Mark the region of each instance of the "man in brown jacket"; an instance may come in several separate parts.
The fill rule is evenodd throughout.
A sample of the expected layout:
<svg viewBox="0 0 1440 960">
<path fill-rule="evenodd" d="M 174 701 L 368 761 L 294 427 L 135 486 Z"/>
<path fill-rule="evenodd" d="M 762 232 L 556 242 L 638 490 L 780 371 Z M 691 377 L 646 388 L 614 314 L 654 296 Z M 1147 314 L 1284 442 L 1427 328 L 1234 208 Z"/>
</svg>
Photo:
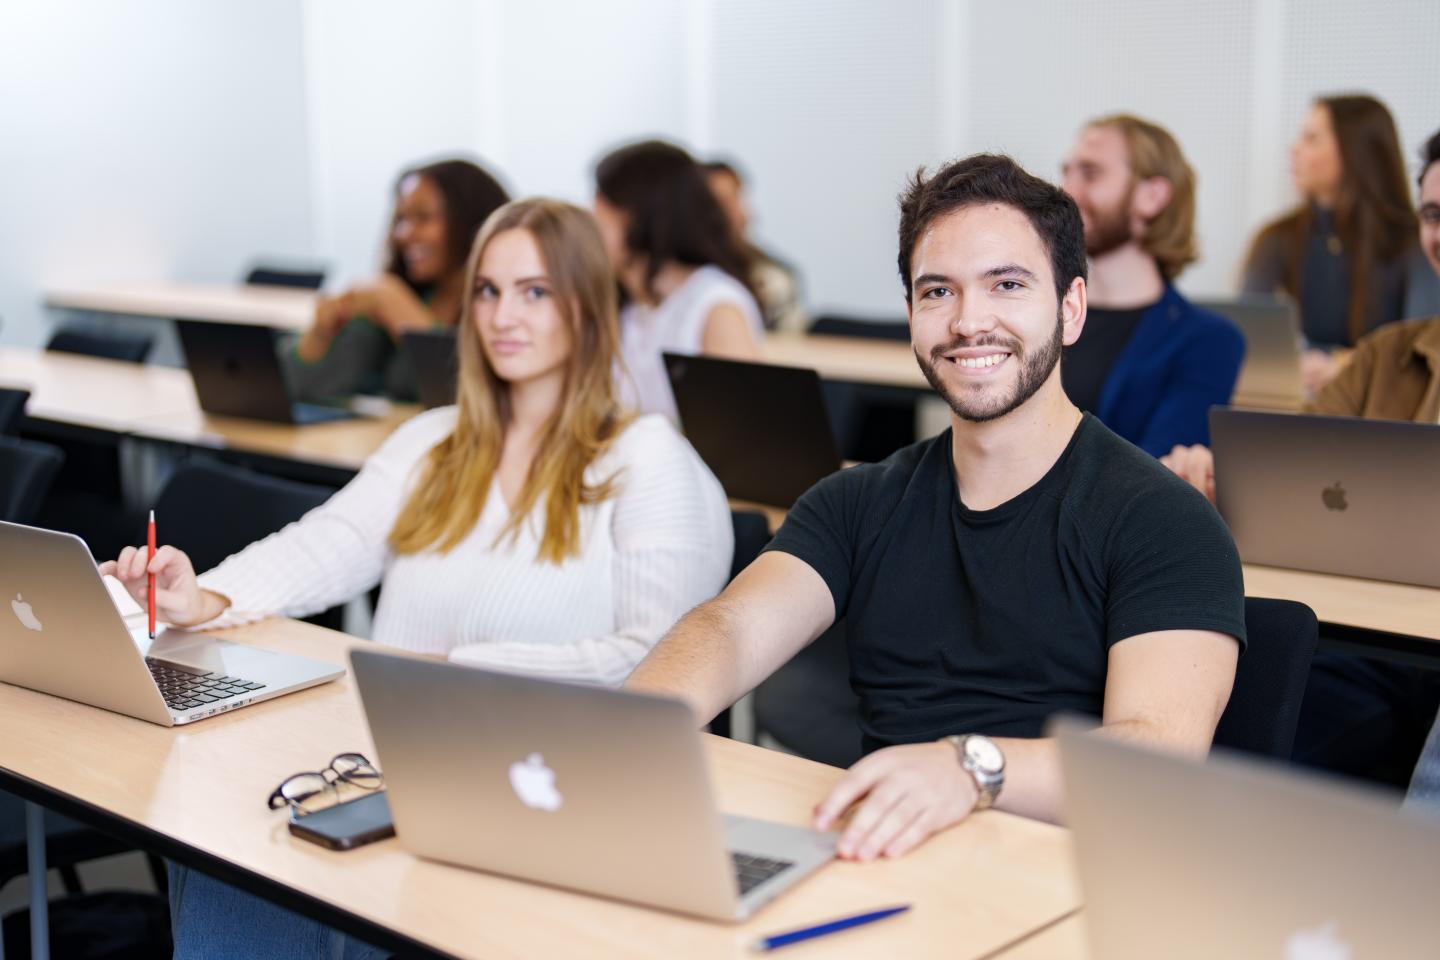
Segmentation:
<svg viewBox="0 0 1440 960">
<path fill-rule="evenodd" d="M 1440 316 L 1385 325 L 1360 340 L 1345 366 L 1305 408 L 1308 413 L 1440 423 Z M 1440 274 L 1440 131 L 1426 145 L 1420 177 L 1419 229 L 1421 246 L 1432 268 Z M 1160 461 L 1214 500 L 1213 456 L 1204 446 L 1176 447 Z"/>
</svg>

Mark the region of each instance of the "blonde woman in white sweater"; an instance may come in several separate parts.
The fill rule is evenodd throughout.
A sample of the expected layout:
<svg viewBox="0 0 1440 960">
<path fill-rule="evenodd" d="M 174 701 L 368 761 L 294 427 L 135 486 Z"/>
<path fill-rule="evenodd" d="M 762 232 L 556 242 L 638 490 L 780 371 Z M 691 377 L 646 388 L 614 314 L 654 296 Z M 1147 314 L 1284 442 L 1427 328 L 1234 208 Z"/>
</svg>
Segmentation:
<svg viewBox="0 0 1440 960">
<path fill-rule="evenodd" d="M 679 616 L 723 588 L 731 564 L 732 532 L 726 500 L 717 481 L 668 421 L 657 415 L 631 417 L 616 403 L 612 375 L 618 348 L 615 281 L 593 217 L 578 208 L 551 200 L 526 200 L 503 206 L 483 226 L 471 253 L 459 343 L 458 405 L 427 412 L 399 428 L 351 482 L 324 505 L 197 578 L 186 555 L 167 545 L 148 558 L 143 548 L 129 548 L 102 566 L 144 602 L 147 572 L 156 573 L 158 614 L 173 625 L 220 627 L 269 615 L 307 615 L 384 584 L 374 626 L 374 640 L 472 665 L 594 683 L 619 684 Z M 225 956 L 372 957 L 369 946 L 186 869 L 171 870 L 175 958 Z"/>
<path fill-rule="evenodd" d="M 630 417 L 617 406 L 611 373 L 618 346 L 614 280 L 592 217 L 578 208 L 550 200 L 525 200 L 503 207 L 485 223 L 472 252 L 460 349 L 459 404 L 426 412 L 400 427 L 344 489 L 299 521 L 246 549 L 197 579 L 185 554 L 166 545 L 149 560 L 143 548 L 128 548 L 101 569 L 117 576 L 143 603 L 147 571 L 158 575 L 158 615 L 173 625 L 220 627 L 270 615 L 305 616 L 384 584 L 373 630 L 376 641 L 473 665 L 604 684 L 619 684 L 678 616 L 722 589 L 730 566 L 732 534 L 724 492 L 684 439 L 661 416 Z"/>
</svg>

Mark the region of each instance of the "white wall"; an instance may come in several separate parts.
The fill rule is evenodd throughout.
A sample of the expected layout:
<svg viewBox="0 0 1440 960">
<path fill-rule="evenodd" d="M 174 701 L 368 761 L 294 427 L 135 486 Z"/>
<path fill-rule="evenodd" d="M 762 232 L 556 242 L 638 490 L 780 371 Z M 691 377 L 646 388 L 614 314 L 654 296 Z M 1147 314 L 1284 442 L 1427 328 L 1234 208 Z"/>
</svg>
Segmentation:
<svg viewBox="0 0 1440 960">
<path fill-rule="evenodd" d="M 244 4 L 194 4 L 165 0 L 136 0 L 122 4 L 48 0 L 0 3 L 0 315 L 4 342 L 39 343 L 47 333 L 40 305 L 42 288 L 110 280 L 177 278 L 218 281 L 236 279 L 248 260 L 257 254 L 304 255 L 312 246 L 298 9 L 286 0 L 251 0 Z"/>
<path fill-rule="evenodd" d="M 0 3 L 0 309 L 6 342 L 42 337 L 41 288 L 115 279 L 227 280 L 257 253 L 308 255 L 329 261 L 333 284 L 364 277 L 378 265 L 394 175 L 412 162 L 457 153 L 479 155 L 517 194 L 546 193 L 587 203 L 594 159 L 619 142 L 653 134 L 738 161 L 750 173 L 760 240 L 800 266 L 813 310 L 898 317 L 903 308 L 894 271 L 895 195 L 913 168 L 980 149 L 1006 150 L 1040 175 L 1053 176 L 1079 124 L 1098 113 L 1131 109 L 1172 127 L 1199 173 L 1202 259 L 1181 281 L 1193 293 L 1227 292 L 1253 228 L 1291 202 L 1285 151 L 1310 97 L 1356 87 L 1379 94 L 1395 111 L 1408 155 L 1440 124 L 1440 4 L 1430 0 L 1213 0 L 1203 5 L 1149 0 L 786 0 L 416 0 L 401 7 L 381 0 L 266 0 L 240 5 L 141 0 L 119 7 L 75 0 Z"/>
</svg>

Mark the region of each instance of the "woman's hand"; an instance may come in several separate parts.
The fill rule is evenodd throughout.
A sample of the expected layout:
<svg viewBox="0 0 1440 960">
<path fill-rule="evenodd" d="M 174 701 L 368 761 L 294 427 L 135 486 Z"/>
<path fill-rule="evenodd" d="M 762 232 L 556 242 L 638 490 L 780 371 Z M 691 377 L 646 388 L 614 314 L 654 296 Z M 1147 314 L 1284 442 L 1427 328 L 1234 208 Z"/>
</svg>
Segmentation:
<svg viewBox="0 0 1440 960">
<path fill-rule="evenodd" d="M 328 352 L 335 338 L 356 313 L 354 293 L 348 292 L 335 297 L 323 297 L 317 302 L 314 322 L 302 337 L 297 346 L 297 351 L 303 360 L 310 363 L 319 362 Z"/>
<path fill-rule="evenodd" d="M 229 605 L 221 595 L 200 589 L 191 561 L 185 553 L 169 545 L 158 548 L 151 559 L 147 547 L 125 547 L 116 560 L 100 564 L 99 573 L 114 576 L 143 607 L 148 603 L 148 574 L 156 575 L 156 618 L 177 626 L 190 626 L 213 619 Z"/>
</svg>

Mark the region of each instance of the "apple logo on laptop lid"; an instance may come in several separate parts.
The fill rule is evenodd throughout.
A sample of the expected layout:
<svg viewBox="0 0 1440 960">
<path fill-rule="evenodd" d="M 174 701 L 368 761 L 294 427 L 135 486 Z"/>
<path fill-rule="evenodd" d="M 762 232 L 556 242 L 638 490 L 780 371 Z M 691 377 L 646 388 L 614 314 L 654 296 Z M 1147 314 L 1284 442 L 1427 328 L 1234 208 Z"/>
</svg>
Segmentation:
<svg viewBox="0 0 1440 960">
<path fill-rule="evenodd" d="M 24 601 L 22 595 L 17 593 L 15 600 L 11 602 L 11 607 L 16 617 L 25 628 L 34 631 L 41 631 L 43 626 L 40 620 L 36 617 L 30 604 Z"/>
<path fill-rule="evenodd" d="M 1328 510 L 1342 512 L 1347 509 L 1348 505 L 1346 498 L 1346 493 L 1341 482 L 1336 483 L 1322 490 L 1322 501 Z"/>
<path fill-rule="evenodd" d="M 542 754 L 532 753 L 523 761 L 513 763 L 509 769 L 509 779 L 513 790 L 522 803 L 532 809 L 554 812 L 562 806 L 563 798 L 555 785 L 555 772 L 545 765 Z"/>
</svg>

